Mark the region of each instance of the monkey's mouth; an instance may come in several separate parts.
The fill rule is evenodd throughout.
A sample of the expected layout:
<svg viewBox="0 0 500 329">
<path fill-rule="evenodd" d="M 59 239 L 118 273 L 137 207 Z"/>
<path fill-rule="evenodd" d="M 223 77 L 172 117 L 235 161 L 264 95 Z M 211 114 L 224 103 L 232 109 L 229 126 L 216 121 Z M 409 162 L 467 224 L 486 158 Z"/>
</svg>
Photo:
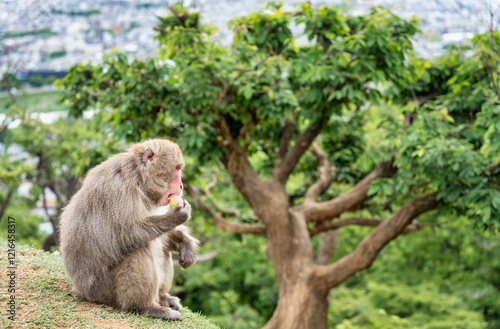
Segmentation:
<svg viewBox="0 0 500 329">
<path fill-rule="evenodd" d="M 177 199 L 181 198 L 179 194 L 173 193 L 169 193 L 164 195 L 163 196 L 160 201 L 161 205 L 164 206 L 169 205 L 171 201 L 172 198 L 176 198 Z"/>
<path fill-rule="evenodd" d="M 165 206 L 169 204 L 171 195 L 172 195 L 171 193 L 167 193 L 163 195 L 160 200 L 160 204 L 163 206 Z"/>
<path fill-rule="evenodd" d="M 171 194 L 168 194 L 167 199 L 167 203 L 170 203 L 171 199 L 172 196 L 176 194 L 173 193 L 169 193 Z"/>
</svg>

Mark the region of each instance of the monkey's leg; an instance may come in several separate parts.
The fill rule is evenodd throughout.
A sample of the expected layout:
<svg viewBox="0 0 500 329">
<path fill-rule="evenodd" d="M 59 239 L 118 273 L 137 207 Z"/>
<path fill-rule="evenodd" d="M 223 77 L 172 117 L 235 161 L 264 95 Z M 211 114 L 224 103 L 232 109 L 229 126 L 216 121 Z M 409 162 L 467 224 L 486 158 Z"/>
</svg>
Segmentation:
<svg viewBox="0 0 500 329">
<path fill-rule="evenodd" d="M 134 311 L 155 318 L 160 318 L 168 320 L 177 320 L 181 319 L 181 313 L 168 307 L 161 306 L 154 300 L 158 295 L 158 279 L 153 256 L 149 248 L 143 248 L 128 256 L 120 265 L 116 275 L 116 299 L 118 307 L 125 311 Z"/>
<path fill-rule="evenodd" d="M 179 297 L 171 296 L 168 292 L 172 285 L 174 273 L 174 269 L 170 252 L 163 250 L 164 254 L 163 255 L 162 263 L 163 267 L 163 277 L 162 275 L 163 282 L 161 282 L 160 287 L 158 292 L 159 300 L 160 305 L 164 306 L 168 306 L 175 310 L 181 311 L 182 309 Z"/>
<path fill-rule="evenodd" d="M 179 298 L 171 295 L 167 293 L 168 291 L 168 284 L 164 283 L 161 287 L 159 291 L 159 299 L 160 305 L 167 306 L 175 310 L 180 311 L 182 310 L 182 306 Z"/>
</svg>

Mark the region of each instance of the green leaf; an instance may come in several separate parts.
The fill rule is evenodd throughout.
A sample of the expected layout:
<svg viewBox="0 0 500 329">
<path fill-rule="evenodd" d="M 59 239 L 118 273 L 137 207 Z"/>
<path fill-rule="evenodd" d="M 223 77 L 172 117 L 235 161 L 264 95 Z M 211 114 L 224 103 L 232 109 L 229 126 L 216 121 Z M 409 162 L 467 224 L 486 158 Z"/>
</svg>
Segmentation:
<svg viewBox="0 0 500 329">
<path fill-rule="evenodd" d="M 368 196 L 372 196 L 376 194 L 380 191 L 380 186 L 376 184 L 371 184 L 368 190 L 367 194 Z"/>
<path fill-rule="evenodd" d="M 250 100 L 251 99 L 253 95 L 253 91 L 251 85 L 247 85 L 243 87 L 243 93 L 244 97 L 246 100 Z"/>
</svg>

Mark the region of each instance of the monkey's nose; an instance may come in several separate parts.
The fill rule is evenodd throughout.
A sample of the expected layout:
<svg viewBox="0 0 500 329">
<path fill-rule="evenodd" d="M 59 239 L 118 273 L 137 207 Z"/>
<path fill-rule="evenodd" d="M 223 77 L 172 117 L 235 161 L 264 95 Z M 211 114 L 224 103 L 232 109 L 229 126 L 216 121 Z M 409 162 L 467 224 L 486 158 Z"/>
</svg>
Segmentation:
<svg viewBox="0 0 500 329">
<path fill-rule="evenodd" d="M 180 186 L 181 191 L 183 189 L 183 185 L 181 181 Z"/>
</svg>

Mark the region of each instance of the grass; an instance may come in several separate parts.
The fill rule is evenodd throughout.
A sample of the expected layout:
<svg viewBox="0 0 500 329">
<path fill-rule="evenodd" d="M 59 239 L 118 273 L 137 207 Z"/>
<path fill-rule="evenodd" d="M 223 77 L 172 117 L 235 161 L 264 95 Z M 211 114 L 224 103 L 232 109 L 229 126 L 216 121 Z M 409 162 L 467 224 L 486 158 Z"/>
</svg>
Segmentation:
<svg viewBox="0 0 500 329">
<path fill-rule="evenodd" d="M 16 290 L 15 294 L 16 306 L 16 322 L 7 319 L 6 304 L 10 297 L 7 291 L 8 284 L 7 269 L 7 246 L 5 242 L 0 242 L 2 252 L 0 256 L 0 265 L 2 269 L 0 277 L 0 307 L 1 313 L 0 328 L 194 328 L 219 328 L 198 313 L 194 313 L 184 307 L 182 320 L 173 322 L 149 318 L 140 315 L 119 311 L 109 306 L 87 302 L 71 295 L 71 283 L 64 270 L 61 257 L 27 246 L 16 246 L 16 257 L 18 261 L 16 273 Z"/>
<path fill-rule="evenodd" d="M 22 93 L 17 96 L 19 105 L 32 111 L 39 112 L 47 112 L 67 110 L 69 108 L 64 104 L 59 102 L 58 98 L 62 91 L 56 90 L 43 90 L 45 91 L 40 91 L 28 93 Z M 0 113 L 4 112 L 10 101 L 10 99 L 7 93 L 3 92 L 0 95 Z"/>
</svg>

